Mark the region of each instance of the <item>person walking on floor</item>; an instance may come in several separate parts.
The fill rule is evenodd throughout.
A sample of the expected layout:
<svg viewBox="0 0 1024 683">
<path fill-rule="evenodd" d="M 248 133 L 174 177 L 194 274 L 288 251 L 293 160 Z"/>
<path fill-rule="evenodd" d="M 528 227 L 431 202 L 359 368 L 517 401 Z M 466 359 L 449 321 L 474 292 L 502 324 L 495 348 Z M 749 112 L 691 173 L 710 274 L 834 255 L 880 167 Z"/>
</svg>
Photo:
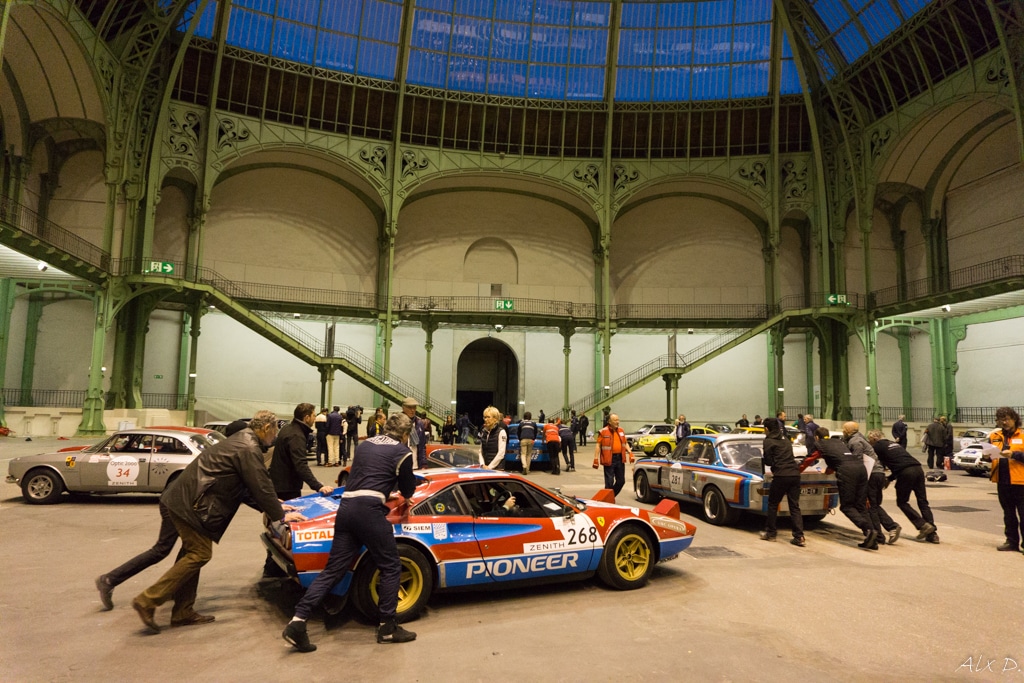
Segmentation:
<svg viewBox="0 0 1024 683">
<path fill-rule="evenodd" d="M 633 457 L 628 445 L 625 434 L 619 425 L 619 416 L 611 412 L 608 417 L 608 424 L 600 430 L 595 441 L 595 455 L 592 468 L 597 469 L 600 464 L 604 469 L 604 485 L 617 496 L 625 484 L 625 462 L 633 463 Z"/>
<path fill-rule="evenodd" d="M 878 550 L 877 536 L 866 513 L 867 489 L 867 475 L 862 458 L 853 455 L 842 440 L 829 438 L 829 429 L 820 426 L 815 433 L 815 440 L 807 447 L 811 454 L 802 464 L 804 468 L 819 459 L 824 459 L 829 469 L 835 472 L 840 500 L 840 510 L 864 533 L 864 541 L 857 546 L 867 550 Z"/>
<path fill-rule="evenodd" d="M 853 421 L 848 421 L 843 424 L 843 439 L 853 456 L 862 458 L 868 476 L 867 489 L 867 511 L 870 522 L 880 541 L 885 544 L 884 532 L 888 533 L 888 544 L 894 544 L 900 536 L 901 528 L 888 514 L 882 506 L 883 490 L 888 484 L 884 471 L 884 466 L 869 442 L 859 431 L 859 424 Z"/>
<path fill-rule="evenodd" d="M 340 407 L 335 404 L 331 413 L 328 414 L 326 419 L 327 425 L 327 431 L 328 461 L 326 466 L 331 467 L 340 466 L 340 444 L 344 429 L 343 426 L 344 421 L 340 411 Z"/>
<path fill-rule="evenodd" d="M 526 411 L 519 425 L 518 434 L 522 471 L 524 475 L 529 475 L 533 454 L 534 441 L 536 437 L 537 425 L 532 419 L 532 412 Z"/>
<path fill-rule="evenodd" d="M 1001 551 L 1009 551 L 1024 550 L 1021 544 L 1024 539 L 1024 433 L 1021 429 L 1021 417 L 1012 407 L 999 407 L 996 412 L 996 422 L 999 427 L 989 435 L 989 442 L 999 448 L 1001 454 L 993 457 L 992 470 L 990 479 L 997 484 L 998 499 L 1003 511 L 1005 542 L 996 548 Z"/>
<path fill-rule="evenodd" d="M 549 457 L 550 467 L 550 473 L 556 475 L 560 475 L 560 465 L 559 456 L 561 444 L 561 439 L 557 424 L 555 424 L 555 418 L 549 418 L 547 422 L 544 426 L 544 438 L 546 451 Z"/>
</svg>

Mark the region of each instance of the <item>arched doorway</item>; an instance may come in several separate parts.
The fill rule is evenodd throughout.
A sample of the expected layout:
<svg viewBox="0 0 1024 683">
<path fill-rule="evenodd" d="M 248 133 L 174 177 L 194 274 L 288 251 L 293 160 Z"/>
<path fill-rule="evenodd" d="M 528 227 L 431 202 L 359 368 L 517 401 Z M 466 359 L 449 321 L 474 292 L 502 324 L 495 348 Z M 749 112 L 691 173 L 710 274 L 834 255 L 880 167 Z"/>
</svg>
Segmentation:
<svg viewBox="0 0 1024 683">
<path fill-rule="evenodd" d="M 515 355 L 505 343 L 493 338 L 483 338 L 470 343 L 460 354 L 457 366 L 456 393 L 456 410 L 457 414 L 468 413 L 470 421 L 477 426 L 481 426 L 483 410 L 492 404 L 505 414 L 516 414 L 518 407 L 518 362 Z"/>
</svg>

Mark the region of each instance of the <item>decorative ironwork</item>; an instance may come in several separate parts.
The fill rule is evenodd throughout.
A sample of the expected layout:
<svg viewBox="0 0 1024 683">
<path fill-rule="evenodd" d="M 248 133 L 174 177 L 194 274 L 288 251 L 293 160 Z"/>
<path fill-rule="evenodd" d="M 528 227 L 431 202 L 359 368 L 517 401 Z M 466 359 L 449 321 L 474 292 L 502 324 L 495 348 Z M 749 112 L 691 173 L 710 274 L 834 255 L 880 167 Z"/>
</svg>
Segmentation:
<svg viewBox="0 0 1024 683">
<path fill-rule="evenodd" d="M 429 161 L 424 155 L 420 154 L 413 150 L 405 150 L 402 155 L 402 179 L 404 180 L 410 177 L 416 176 L 420 171 L 426 169 L 429 165 Z"/>
<path fill-rule="evenodd" d="M 625 190 L 627 185 L 638 180 L 640 176 L 639 172 L 634 169 L 630 169 L 620 163 L 613 167 L 613 187 L 616 194 Z"/>
<path fill-rule="evenodd" d="M 754 161 L 740 167 L 738 171 L 739 176 L 755 187 L 759 187 L 762 189 L 767 189 L 767 174 L 768 172 L 766 164 L 760 161 Z"/>
<path fill-rule="evenodd" d="M 172 151 L 176 155 L 182 156 L 192 159 L 196 159 L 201 129 L 201 120 L 198 114 L 192 111 L 186 111 L 179 122 L 173 110 L 170 114 L 168 142 Z"/>
<path fill-rule="evenodd" d="M 600 171 L 598 165 L 594 164 L 587 164 L 578 168 L 573 172 L 573 176 L 587 188 L 595 192 L 600 192 Z"/>
<path fill-rule="evenodd" d="M 986 71 L 985 78 L 988 83 L 999 84 L 1004 88 L 1008 88 L 1010 84 L 1010 79 L 1005 56 L 1000 55 L 999 60 Z"/>
<path fill-rule="evenodd" d="M 870 138 L 870 152 L 872 161 L 876 161 L 882 153 L 883 150 L 890 140 L 893 132 L 888 128 L 873 131 Z"/>
<path fill-rule="evenodd" d="M 787 161 L 782 166 L 782 184 L 783 196 L 785 200 L 799 200 L 804 199 L 808 191 L 808 170 L 806 164 L 797 165 L 795 161 Z"/>
<path fill-rule="evenodd" d="M 375 171 L 385 178 L 387 177 L 387 164 L 388 150 L 383 146 L 377 145 L 372 147 L 364 149 L 359 152 L 359 157 L 371 167 Z"/>
<path fill-rule="evenodd" d="M 221 152 L 229 148 L 233 148 L 238 143 L 247 140 L 250 136 L 249 130 L 239 121 L 228 118 L 220 118 L 218 122 L 218 132 L 217 151 Z"/>
</svg>

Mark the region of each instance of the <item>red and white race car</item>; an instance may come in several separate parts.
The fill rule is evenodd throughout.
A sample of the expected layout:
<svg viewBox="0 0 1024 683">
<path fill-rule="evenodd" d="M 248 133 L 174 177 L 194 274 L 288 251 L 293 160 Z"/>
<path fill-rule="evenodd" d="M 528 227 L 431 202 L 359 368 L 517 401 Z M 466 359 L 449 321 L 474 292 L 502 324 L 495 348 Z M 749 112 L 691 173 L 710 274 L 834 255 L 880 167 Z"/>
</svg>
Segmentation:
<svg viewBox="0 0 1024 683">
<path fill-rule="evenodd" d="M 397 616 L 400 622 L 414 618 L 422 611 L 435 590 L 477 588 L 586 579 L 596 574 L 603 582 L 616 589 L 627 590 L 645 586 L 656 563 L 672 559 L 690 546 L 696 527 L 681 520 L 677 503 L 665 500 L 653 511 L 616 505 L 611 490 L 601 490 L 591 499 L 581 499 L 543 488 L 518 474 L 476 469 L 421 470 L 406 516 L 398 516 L 400 496 L 388 501 L 403 567 Z M 289 526 L 278 522 L 269 523 L 261 537 L 281 568 L 307 588 L 325 565 L 332 542 L 335 516 L 342 488 L 330 496 L 311 495 L 289 501 L 309 519 Z M 378 571 L 365 552 L 333 591 L 336 596 L 351 597 L 357 609 L 369 618 L 376 616 Z M 515 505 L 506 510 L 510 496 L 515 496 Z"/>
</svg>

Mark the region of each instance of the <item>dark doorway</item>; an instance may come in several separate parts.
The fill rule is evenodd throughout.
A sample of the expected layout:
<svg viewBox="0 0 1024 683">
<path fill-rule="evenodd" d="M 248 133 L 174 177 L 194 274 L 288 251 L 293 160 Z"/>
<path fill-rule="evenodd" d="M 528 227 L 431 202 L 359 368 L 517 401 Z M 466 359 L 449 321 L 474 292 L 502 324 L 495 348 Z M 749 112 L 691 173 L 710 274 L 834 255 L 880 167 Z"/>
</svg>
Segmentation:
<svg viewBox="0 0 1024 683">
<path fill-rule="evenodd" d="M 456 390 L 456 413 L 469 413 L 469 420 L 476 426 L 481 426 L 483 410 L 489 405 L 493 405 L 505 414 L 516 415 L 518 407 L 518 362 L 514 354 L 506 344 L 493 338 L 485 338 L 474 341 L 463 350 L 458 360 Z"/>
</svg>

